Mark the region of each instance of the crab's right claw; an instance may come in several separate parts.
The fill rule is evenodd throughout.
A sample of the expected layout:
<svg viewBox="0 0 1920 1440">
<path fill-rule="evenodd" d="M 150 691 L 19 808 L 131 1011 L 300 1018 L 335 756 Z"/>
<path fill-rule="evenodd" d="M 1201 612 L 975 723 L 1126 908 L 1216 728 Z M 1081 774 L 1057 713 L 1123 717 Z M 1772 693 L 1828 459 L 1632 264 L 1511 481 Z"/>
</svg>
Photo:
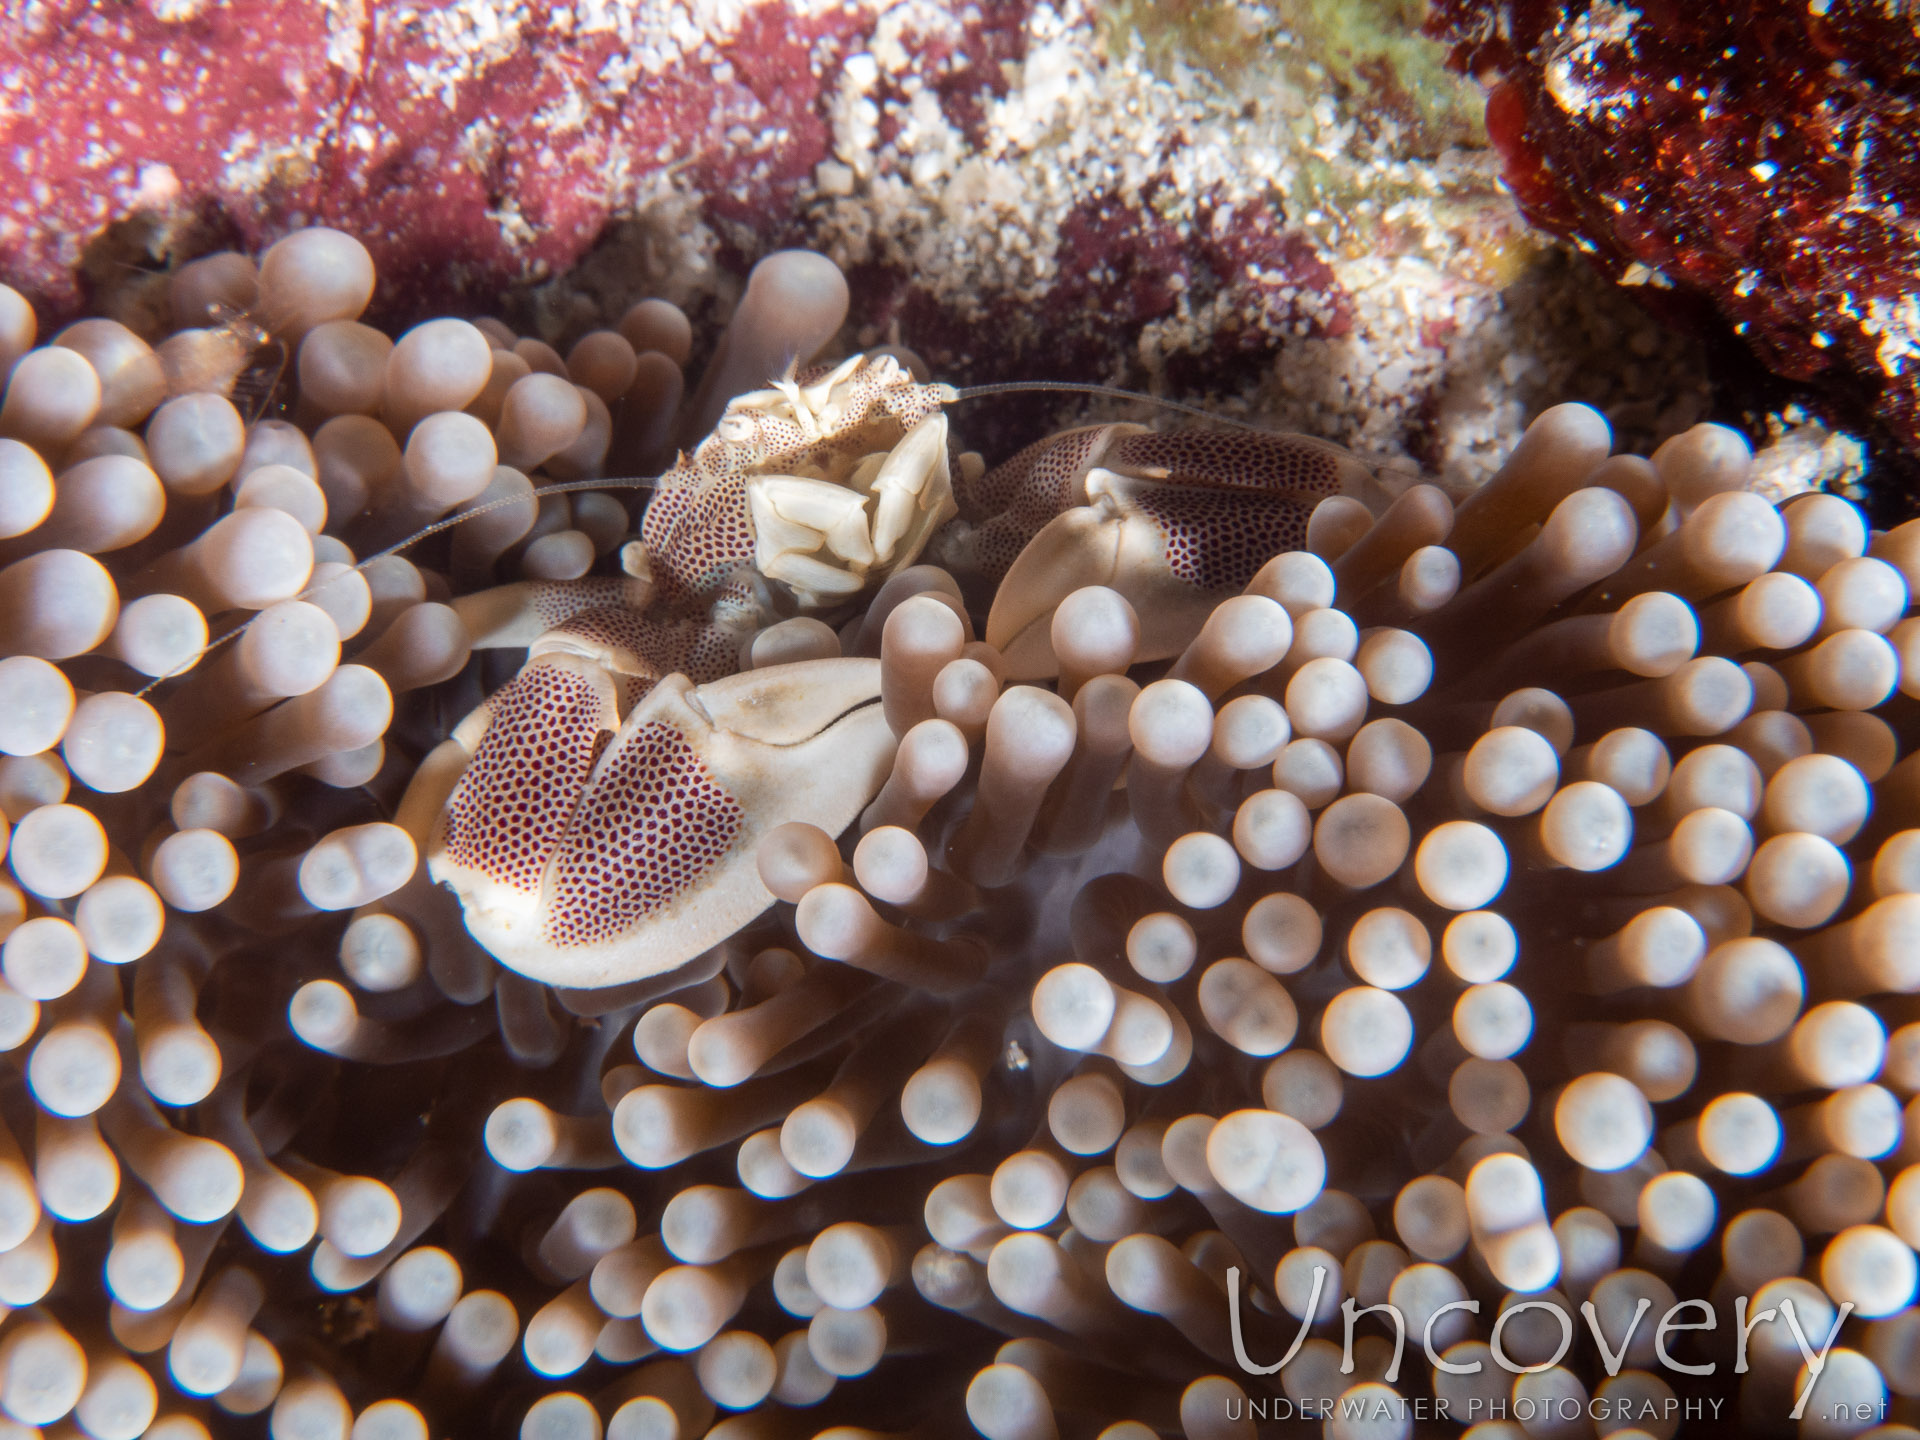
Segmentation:
<svg viewBox="0 0 1920 1440">
<path fill-rule="evenodd" d="M 749 923 L 773 898 L 759 878 L 754 850 L 768 830 L 801 818 L 837 834 L 871 801 L 890 767 L 895 743 L 879 702 L 879 663 L 868 659 L 821 660 L 748 672 L 695 688 L 682 674 L 665 677 L 613 728 L 609 682 L 578 657 L 550 654 L 494 698 L 491 724 L 427 849 L 431 874 L 458 892 L 471 934 L 505 966 L 542 981 L 579 989 L 619 984 L 675 969 Z M 525 681 L 536 688 L 517 709 L 513 691 Z"/>
</svg>

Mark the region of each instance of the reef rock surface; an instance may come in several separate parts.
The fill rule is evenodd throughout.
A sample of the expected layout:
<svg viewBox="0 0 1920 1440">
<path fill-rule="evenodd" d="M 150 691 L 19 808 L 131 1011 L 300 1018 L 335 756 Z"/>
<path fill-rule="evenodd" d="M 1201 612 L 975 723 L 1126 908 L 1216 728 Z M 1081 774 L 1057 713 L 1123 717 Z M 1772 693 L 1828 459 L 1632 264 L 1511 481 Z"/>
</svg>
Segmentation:
<svg viewBox="0 0 1920 1440">
<path fill-rule="evenodd" d="M 1773 372 L 1824 391 L 1856 416 L 1872 416 L 1909 455 L 1920 449 L 1920 147 L 1920 21 L 1913 7 L 1860 0 L 1756 0 L 1736 5 L 1631 6 L 1522 0 L 1437 0 L 1428 28 L 1454 42 L 1461 67 L 1501 77 L 1488 105 L 1487 126 L 1509 184 L 1530 220 L 1574 241 L 1616 279 L 1704 298 Z"/>
<path fill-rule="evenodd" d="M 0 279 L 26 292 L 48 325 L 89 309 L 140 329 L 167 266 L 223 245 L 257 250 L 299 224 L 332 224 L 363 238 L 379 267 L 374 312 L 394 326 L 438 311 L 506 311 L 558 344 L 653 293 L 722 320 L 751 261 L 784 244 L 823 249 L 848 271 L 856 300 L 848 345 L 905 342 L 950 380 L 1102 379 L 1190 397 L 1241 396 L 1249 416 L 1419 465 L 1461 489 L 1481 479 L 1544 402 L 1575 397 L 1603 407 L 1626 443 L 1641 449 L 1705 416 L 1711 405 L 1698 355 L 1538 239 L 1501 185 L 1476 83 L 1445 71 L 1446 47 L 1419 34 L 1422 0 L 1288 0 L 1281 4 L 899 0 L 464 0 L 439 6 L 372 0 L 146 0 L 101 10 L 81 0 L 39 0 L 0 19 L 13 59 L 0 73 L 0 142 L 19 178 L 0 199 Z"/>
</svg>

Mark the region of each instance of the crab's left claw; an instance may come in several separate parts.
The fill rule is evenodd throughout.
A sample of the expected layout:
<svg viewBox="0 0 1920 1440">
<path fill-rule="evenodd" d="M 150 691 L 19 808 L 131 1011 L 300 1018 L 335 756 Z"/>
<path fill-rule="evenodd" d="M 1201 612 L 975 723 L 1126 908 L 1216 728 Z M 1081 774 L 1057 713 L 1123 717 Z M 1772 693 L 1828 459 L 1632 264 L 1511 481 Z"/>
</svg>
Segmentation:
<svg viewBox="0 0 1920 1440">
<path fill-rule="evenodd" d="M 463 829 L 452 845 L 443 819 L 427 848 L 430 873 L 459 893 L 470 933 L 504 965 L 536 979 L 577 989 L 624 983 L 674 969 L 746 925 L 773 901 L 758 875 L 754 849 L 767 830 L 801 818 L 837 834 L 873 799 L 890 767 L 895 742 L 881 710 L 878 661 L 838 658 L 746 672 L 697 687 L 683 675 L 668 675 L 628 714 L 597 756 L 552 838 L 517 834 L 525 787 L 507 790 L 492 816 L 476 815 L 486 798 L 457 795 L 447 811 Z M 525 873 L 526 843 L 542 840 L 544 855 L 531 875 Z M 548 663 L 579 664 L 555 655 Z"/>
<path fill-rule="evenodd" d="M 1337 446 L 1296 435 L 1187 432 L 1169 435 L 1142 433 L 1120 437 L 1084 478 L 1085 504 L 1059 513 L 1029 541 L 999 583 L 984 637 L 1005 654 L 1009 679 L 1042 679 L 1058 672 L 1050 638 L 1053 612 L 1067 595 L 1088 584 L 1110 587 L 1130 600 L 1141 621 L 1138 661 L 1168 658 L 1183 651 L 1221 599 L 1240 593 L 1265 561 L 1283 551 L 1305 548 L 1308 517 L 1322 498 L 1344 493 L 1375 502 L 1379 484 L 1370 468 Z"/>
</svg>

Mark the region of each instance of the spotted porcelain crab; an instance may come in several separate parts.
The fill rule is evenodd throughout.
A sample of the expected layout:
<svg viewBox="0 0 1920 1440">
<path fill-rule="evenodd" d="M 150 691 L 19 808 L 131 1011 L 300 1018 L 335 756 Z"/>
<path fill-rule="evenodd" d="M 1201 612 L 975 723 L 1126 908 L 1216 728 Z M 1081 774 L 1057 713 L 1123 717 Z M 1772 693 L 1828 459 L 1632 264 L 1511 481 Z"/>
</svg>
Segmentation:
<svg viewBox="0 0 1920 1440">
<path fill-rule="evenodd" d="M 782 615 L 849 613 L 869 590 L 935 545 L 938 559 L 998 585 L 986 632 L 1018 678 L 1052 674 L 1048 621 L 1057 602 L 1084 584 L 1108 584 L 1126 593 L 1146 620 L 1141 658 L 1177 654 L 1218 600 L 1239 591 L 1268 556 L 1303 544 L 1308 513 L 1321 497 L 1368 487 L 1373 473 L 1344 450 L 1304 437 L 1246 432 L 1157 434 L 1135 425 L 1104 424 L 1054 435 L 989 472 L 975 455 L 951 453 L 944 407 L 957 397 L 949 386 L 918 383 L 889 356 L 859 357 L 734 399 L 711 435 L 660 478 L 619 578 L 497 587 L 458 602 L 477 645 L 529 647 L 524 669 L 464 720 L 420 766 L 405 809 L 416 818 L 431 877 L 457 893 L 469 932 L 504 965 L 543 981 L 578 988 L 626 983 L 675 968 L 737 930 L 772 903 L 753 859 L 761 835 L 799 818 L 839 834 L 869 802 L 889 771 L 895 742 L 880 708 L 880 662 L 869 658 L 820 659 L 737 673 L 744 640 Z"/>
</svg>

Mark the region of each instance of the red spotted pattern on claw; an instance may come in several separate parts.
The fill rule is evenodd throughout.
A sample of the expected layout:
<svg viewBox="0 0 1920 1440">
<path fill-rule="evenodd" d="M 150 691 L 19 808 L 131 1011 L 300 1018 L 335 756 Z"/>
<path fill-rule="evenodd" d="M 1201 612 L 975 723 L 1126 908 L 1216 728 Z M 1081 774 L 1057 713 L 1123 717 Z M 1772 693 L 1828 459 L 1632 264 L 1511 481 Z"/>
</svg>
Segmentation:
<svg viewBox="0 0 1920 1440">
<path fill-rule="evenodd" d="M 1339 454 L 1321 442 L 1295 435 L 1223 430 L 1188 430 L 1176 432 L 1135 434 L 1118 440 L 1104 463 L 1123 474 L 1153 468 L 1167 469 L 1169 484 L 1191 484 L 1321 498 L 1339 492 L 1345 467 Z M 1346 465 L 1358 466 L 1359 462 L 1347 456 Z"/>
<path fill-rule="evenodd" d="M 739 667 L 738 635 L 709 624 L 695 628 L 692 641 L 678 668 L 697 684 L 704 684 L 735 673 Z"/>
<path fill-rule="evenodd" d="M 679 897 L 725 858 L 741 828 L 744 811 L 736 799 L 711 779 L 702 760 L 674 727 L 656 722 L 639 726 L 617 741 L 555 867 L 551 906 L 546 923 L 547 937 L 558 946 L 587 945 L 614 939 Z"/>
<path fill-rule="evenodd" d="M 640 516 L 640 536 L 653 567 L 655 581 L 673 594 L 682 577 L 674 547 L 690 506 L 697 492 L 692 459 L 682 455 L 676 465 L 659 476 Z"/>
<path fill-rule="evenodd" d="M 1055 435 L 1028 447 L 982 476 L 965 495 L 963 515 L 983 517 L 965 541 L 968 566 L 994 581 L 1004 576 L 1030 540 L 1053 518 L 1083 501 L 1082 483 L 1088 470 L 1099 462 L 1112 441 L 1114 426 L 1096 426 Z"/>
<path fill-rule="evenodd" d="M 1282 551 L 1305 549 L 1309 507 L 1283 498 L 1187 488 L 1146 486 L 1136 497 L 1135 505 L 1166 532 L 1168 566 L 1176 576 L 1206 590 L 1242 589 L 1266 561 Z"/>
<path fill-rule="evenodd" d="M 1077 486 L 1087 470 L 1097 461 L 1111 439 L 1110 426 L 1096 426 L 1054 435 L 1028 446 L 987 472 L 957 497 L 963 505 L 962 516 L 969 520 L 1030 512 L 1032 534 L 1049 520 L 1078 502 Z"/>
<path fill-rule="evenodd" d="M 975 570 L 988 579 L 996 582 L 1003 577 L 1041 526 L 1030 523 L 1024 518 L 1008 514 L 994 517 L 967 533 L 963 547 L 951 558 L 963 568 Z"/>
<path fill-rule="evenodd" d="M 535 661 L 490 698 L 490 724 L 447 806 L 446 854 L 453 863 L 518 889 L 533 891 L 557 846 L 605 738 L 603 693 L 581 675 Z"/>
<path fill-rule="evenodd" d="M 1027 543 L 1052 519 L 1082 501 L 1085 476 L 1096 465 L 1155 484 L 1239 492 L 1226 509 L 1186 499 L 1141 504 L 1151 514 L 1188 517 L 1173 537 L 1175 573 L 1207 588 L 1243 583 L 1278 548 L 1298 548 L 1304 542 L 1304 513 L 1296 526 L 1286 513 L 1291 501 L 1313 501 L 1336 493 L 1367 470 L 1356 458 L 1307 436 L 1243 431 L 1142 432 L 1128 426 L 1108 425 L 1063 432 L 1029 446 L 988 472 L 960 495 L 962 515 L 975 525 L 956 546 L 952 559 L 994 581 L 1005 575 Z M 1236 507 L 1243 501 L 1261 507 L 1263 497 L 1283 510 L 1261 516 Z M 1247 558 L 1261 544 L 1274 547 L 1247 569 Z M 1224 547 L 1219 559 L 1197 553 L 1195 547 Z M 1247 516 L 1244 531 L 1230 517 Z"/>
<path fill-rule="evenodd" d="M 968 486 L 957 487 L 956 496 L 964 519 L 977 522 L 957 544 L 949 560 L 994 582 L 1003 577 L 1032 538 L 1052 519 L 1084 501 L 1082 486 L 1087 472 L 1102 460 L 1113 440 L 1116 427 L 1103 425 L 1060 433 L 1030 445 Z"/>
</svg>

